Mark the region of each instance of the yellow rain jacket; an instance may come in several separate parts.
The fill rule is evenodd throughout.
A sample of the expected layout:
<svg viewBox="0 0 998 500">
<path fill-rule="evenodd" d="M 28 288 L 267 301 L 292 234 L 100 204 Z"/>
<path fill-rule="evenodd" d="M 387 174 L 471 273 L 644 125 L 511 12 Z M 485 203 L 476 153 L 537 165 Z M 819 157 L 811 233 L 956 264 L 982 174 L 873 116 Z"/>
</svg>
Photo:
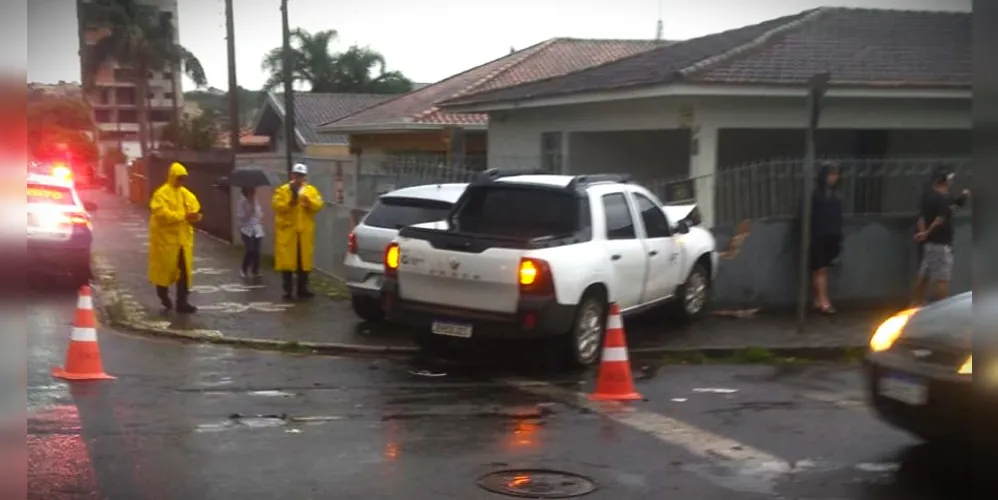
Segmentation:
<svg viewBox="0 0 998 500">
<path fill-rule="evenodd" d="M 176 178 L 187 175 L 187 169 L 180 163 L 172 163 L 168 173 L 168 180 L 153 193 L 150 204 L 149 239 L 149 279 L 154 285 L 166 287 L 176 283 L 180 278 L 180 270 L 178 266 L 178 256 L 183 250 L 186 266 L 188 287 L 192 282 L 191 278 L 193 259 L 194 227 L 185 219 L 188 213 L 200 213 L 201 207 L 197 197 L 185 187 L 178 187 L 173 184 Z"/>
<path fill-rule="evenodd" d="M 292 191 L 289 183 L 276 188 L 271 202 L 275 217 L 275 270 L 281 272 L 298 270 L 296 250 L 301 249 L 301 271 L 311 271 L 313 267 L 315 215 L 323 207 L 323 200 L 318 190 L 313 185 L 305 184 L 299 190 L 297 204 L 292 205 Z"/>
</svg>

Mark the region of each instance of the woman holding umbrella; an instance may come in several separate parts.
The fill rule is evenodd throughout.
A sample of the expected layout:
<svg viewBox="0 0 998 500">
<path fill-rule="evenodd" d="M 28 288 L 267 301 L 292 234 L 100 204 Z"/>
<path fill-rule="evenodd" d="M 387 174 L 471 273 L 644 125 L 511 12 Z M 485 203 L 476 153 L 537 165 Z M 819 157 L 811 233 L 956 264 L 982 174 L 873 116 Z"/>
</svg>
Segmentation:
<svg viewBox="0 0 998 500">
<path fill-rule="evenodd" d="M 238 204 L 238 215 L 241 235 L 244 245 L 244 256 L 241 268 L 241 274 L 243 278 L 259 278 L 261 244 L 264 234 L 262 223 L 262 209 L 256 198 L 256 187 L 245 187 L 241 189 L 243 197 Z"/>
<path fill-rule="evenodd" d="M 240 272 L 244 278 L 260 278 L 259 267 L 262 240 L 264 233 L 262 222 L 262 209 L 256 198 L 256 188 L 263 186 L 279 186 L 282 182 L 280 177 L 274 172 L 261 167 L 250 166 L 236 168 L 229 175 L 218 180 L 217 187 L 227 192 L 231 188 L 240 188 L 242 195 L 237 207 L 237 219 L 245 250 Z"/>
</svg>

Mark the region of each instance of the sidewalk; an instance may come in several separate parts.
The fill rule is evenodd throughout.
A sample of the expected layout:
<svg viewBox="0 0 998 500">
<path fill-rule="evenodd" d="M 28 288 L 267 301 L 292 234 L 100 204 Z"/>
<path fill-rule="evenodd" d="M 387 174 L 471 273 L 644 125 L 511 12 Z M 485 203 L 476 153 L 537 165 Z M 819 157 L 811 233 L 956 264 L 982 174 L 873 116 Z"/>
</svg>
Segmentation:
<svg viewBox="0 0 998 500">
<path fill-rule="evenodd" d="M 82 193 L 84 198 L 98 203 L 99 207 L 95 215 L 95 268 L 103 296 L 107 297 L 114 321 L 126 329 L 219 342 L 241 343 L 261 347 L 308 347 L 312 344 L 327 344 L 326 351 L 341 348 L 354 351 L 410 351 L 415 349 L 404 333 L 362 324 L 354 314 L 345 291 L 335 279 L 318 272 L 312 273 L 312 288 L 317 297 L 306 301 L 283 301 L 280 276 L 265 259 L 261 267 L 262 278 L 257 282 L 240 278 L 241 250 L 198 231 L 195 239 L 191 302 L 200 309 L 196 314 L 188 315 L 164 312 L 147 277 L 148 253 L 148 212 L 110 193 L 90 191 Z"/>
<path fill-rule="evenodd" d="M 100 208 L 95 215 L 95 262 L 103 299 L 117 326 L 144 333 L 275 349 L 294 348 L 326 352 L 412 352 L 416 350 L 404 328 L 363 323 L 355 316 L 342 287 L 335 279 L 313 272 L 313 289 L 318 295 L 310 301 L 283 302 L 279 276 L 267 263 L 260 282 L 243 281 L 238 274 L 242 253 L 231 245 L 201 233 L 196 234 L 192 303 L 200 308 L 194 315 L 164 313 L 147 278 L 147 211 L 106 192 L 84 191 L 83 198 L 97 202 Z M 790 314 L 759 314 L 740 317 L 713 315 L 689 326 L 680 326 L 661 313 L 627 321 L 627 334 L 632 352 L 647 354 L 693 351 L 722 353 L 753 348 L 799 353 L 849 350 L 864 347 L 874 327 L 886 315 L 868 312 L 845 312 L 833 317 L 809 316 L 806 334 L 797 334 L 795 320 Z"/>
</svg>

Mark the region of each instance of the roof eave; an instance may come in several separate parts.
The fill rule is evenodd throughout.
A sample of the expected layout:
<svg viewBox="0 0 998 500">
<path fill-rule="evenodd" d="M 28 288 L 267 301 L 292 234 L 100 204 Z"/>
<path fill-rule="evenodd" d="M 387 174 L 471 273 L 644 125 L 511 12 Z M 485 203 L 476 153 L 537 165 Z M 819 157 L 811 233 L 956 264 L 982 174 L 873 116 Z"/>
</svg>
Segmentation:
<svg viewBox="0 0 998 500">
<path fill-rule="evenodd" d="M 363 133 L 383 133 L 440 130 L 451 127 L 457 127 L 472 130 L 483 130 L 487 129 L 487 124 L 439 123 L 397 122 L 391 122 L 371 124 L 337 124 L 335 122 L 318 127 L 316 130 L 320 133 L 354 134 Z"/>
<path fill-rule="evenodd" d="M 275 111 L 281 120 L 283 131 L 283 125 L 286 115 L 283 101 L 279 99 L 274 91 L 267 91 L 267 102 L 273 106 Z M 295 131 L 296 139 L 300 148 L 303 148 L 310 143 L 306 140 L 297 123 L 295 125 Z"/>
<path fill-rule="evenodd" d="M 528 108 L 551 107 L 663 97 L 804 97 L 807 93 L 806 86 L 795 84 L 748 84 L 678 83 L 646 87 L 604 90 L 560 95 L 489 101 L 444 102 L 438 106 L 443 110 L 454 113 L 485 113 L 497 111 Z M 827 91 L 827 97 L 854 98 L 904 98 L 927 99 L 966 99 L 972 96 L 972 88 L 957 85 L 929 87 L 909 84 L 885 85 L 835 85 Z"/>
</svg>

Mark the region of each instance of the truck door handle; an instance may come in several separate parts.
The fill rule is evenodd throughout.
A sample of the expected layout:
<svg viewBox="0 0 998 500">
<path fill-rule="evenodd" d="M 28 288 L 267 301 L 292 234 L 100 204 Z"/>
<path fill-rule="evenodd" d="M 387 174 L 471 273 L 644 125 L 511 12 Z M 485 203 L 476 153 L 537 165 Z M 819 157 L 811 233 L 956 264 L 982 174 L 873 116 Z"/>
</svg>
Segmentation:
<svg viewBox="0 0 998 500">
<path fill-rule="evenodd" d="M 650 257 L 651 256 L 655 256 L 658 255 L 658 251 L 654 250 L 653 250 L 649 252 Z"/>
<path fill-rule="evenodd" d="M 613 261 L 616 261 L 620 260 L 621 256 L 620 254 L 615 254 L 611 256 L 611 260 Z"/>
</svg>

